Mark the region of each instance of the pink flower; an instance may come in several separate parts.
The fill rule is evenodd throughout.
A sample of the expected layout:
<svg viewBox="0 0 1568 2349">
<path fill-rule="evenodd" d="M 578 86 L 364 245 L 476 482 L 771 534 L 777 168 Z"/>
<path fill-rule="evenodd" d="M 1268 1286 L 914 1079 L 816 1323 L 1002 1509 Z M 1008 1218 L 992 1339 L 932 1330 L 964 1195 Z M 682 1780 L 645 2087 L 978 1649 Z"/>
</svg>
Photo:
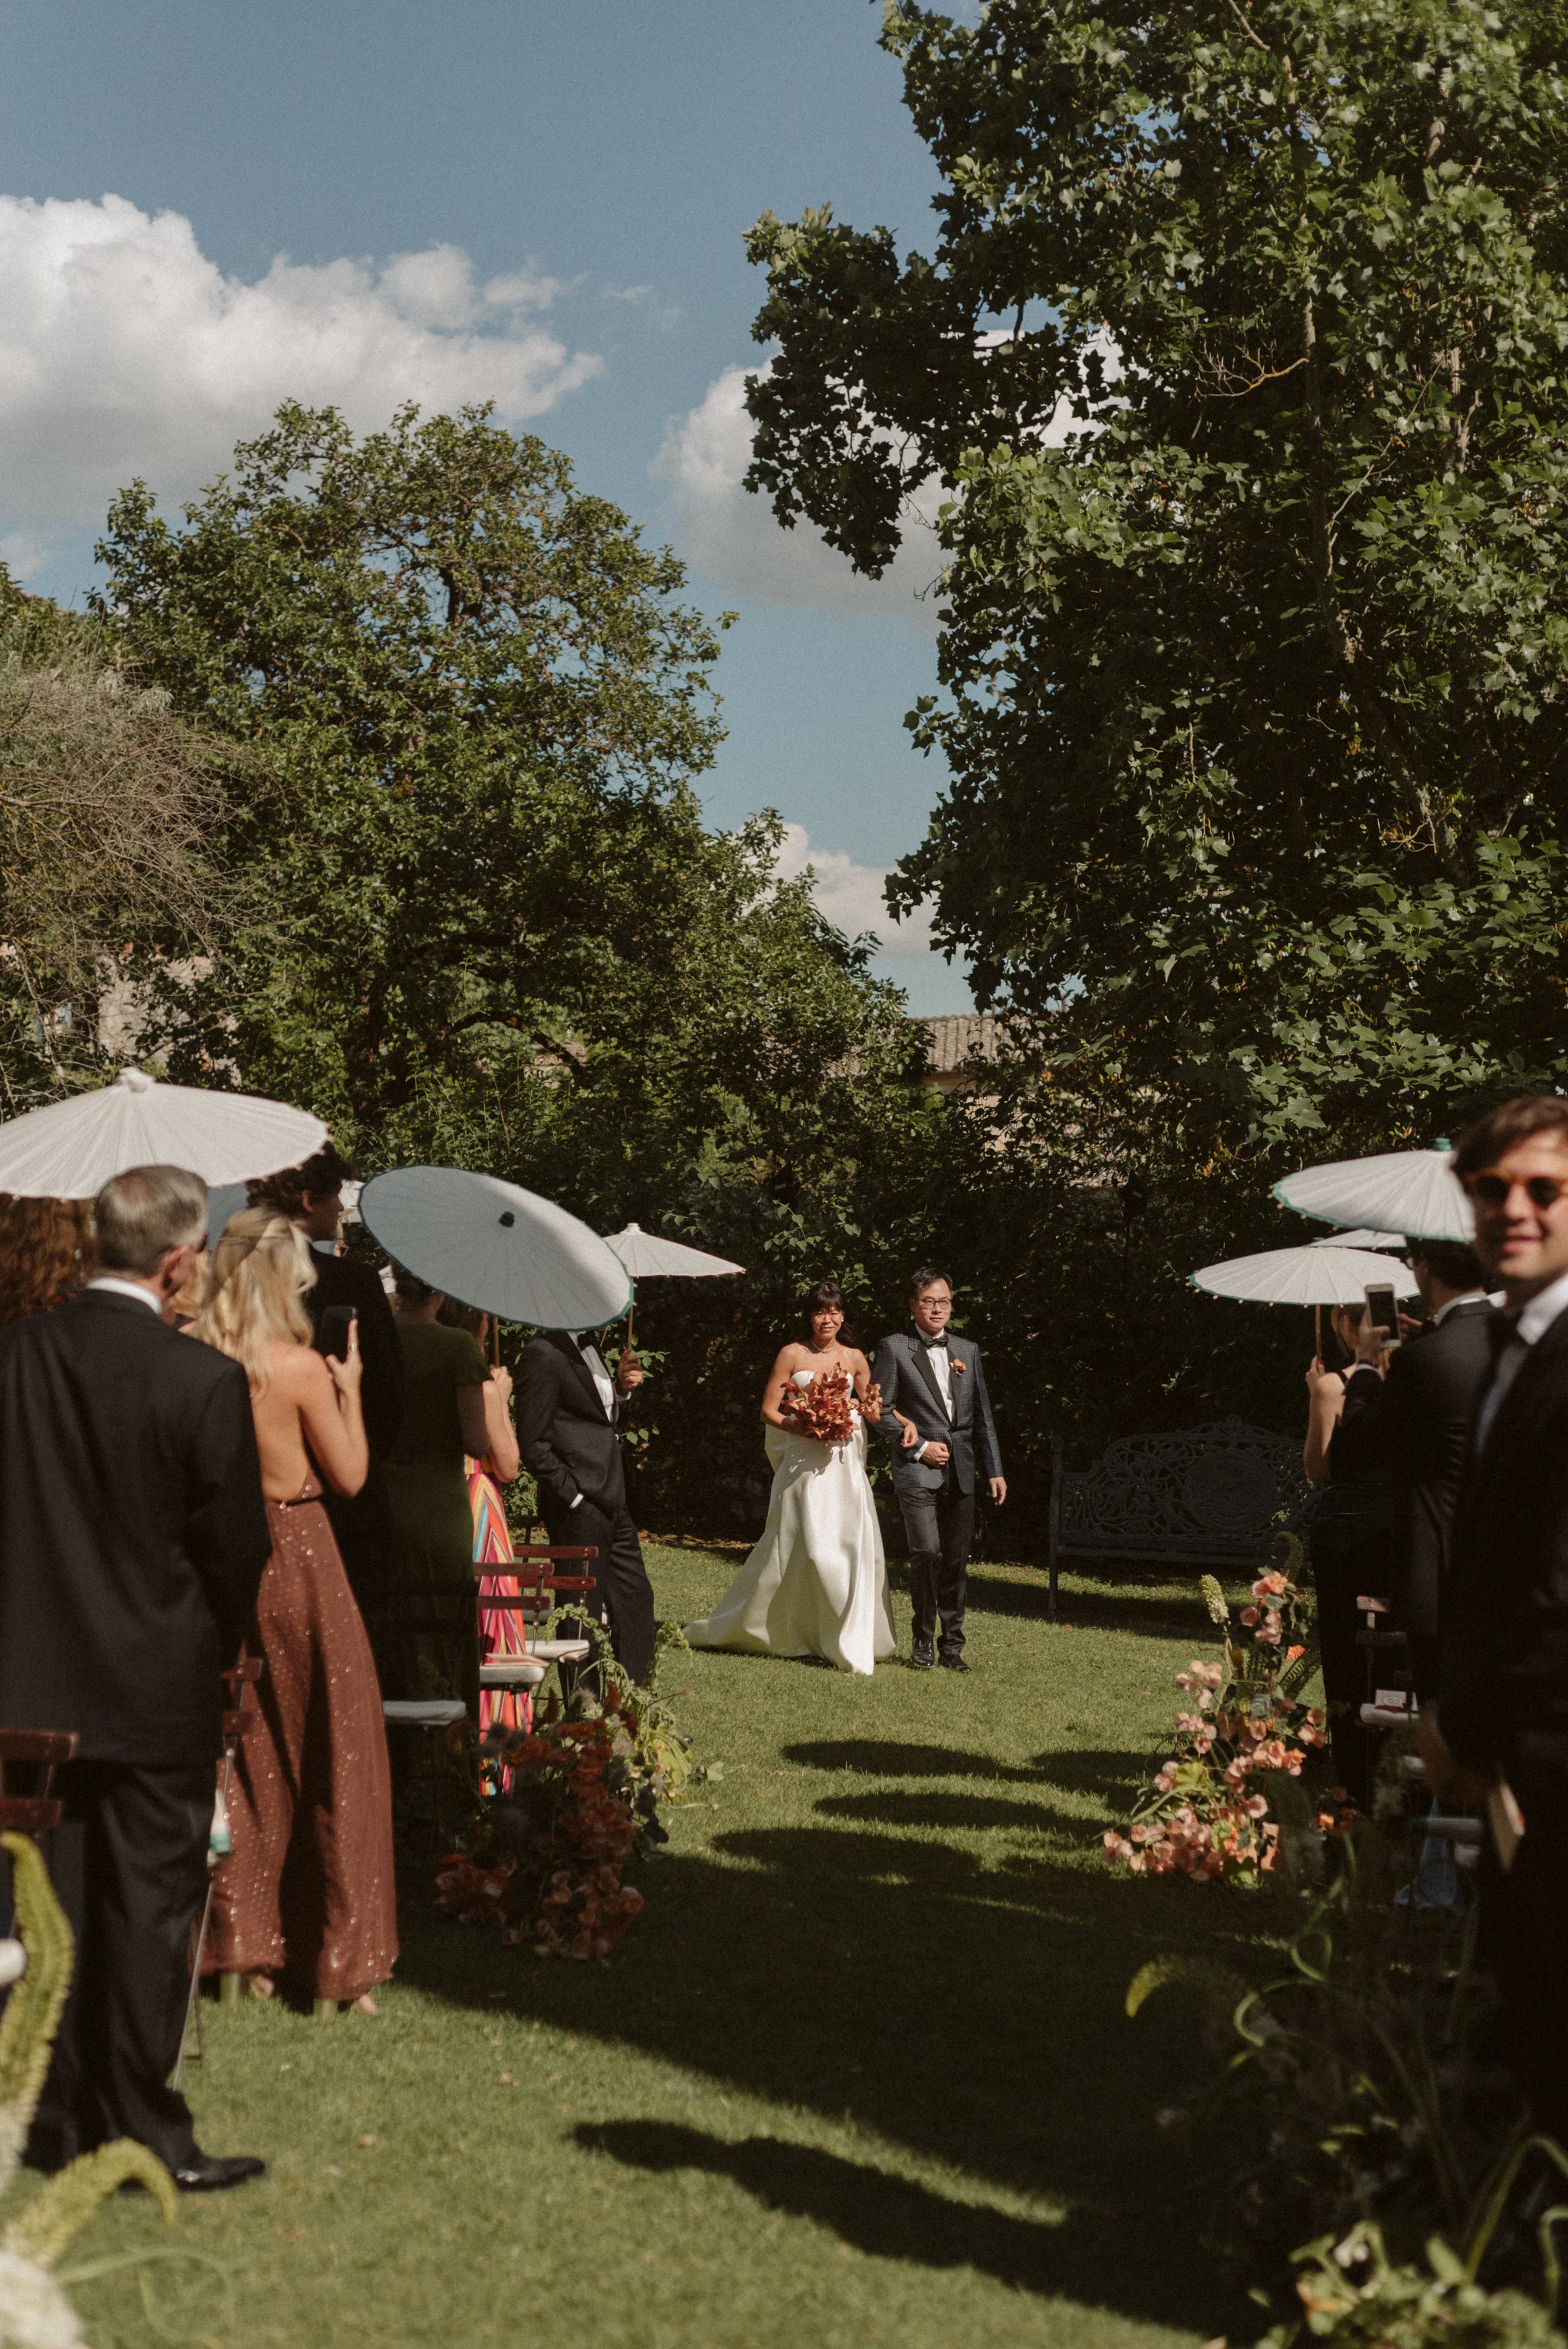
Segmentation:
<svg viewBox="0 0 1568 2349">
<path fill-rule="evenodd" d="M 1256 1605 L 1242 1608 L 1239 1619 L 1243 1626 L 1250 1628 L 1258 1623 L 1260 1611 Z"/>
<path fill-rule="evenodd" d="M 1248 1816 L 1254 1819 L 1260 1819 L 1265 1816 L 1267 1809 L 1266 1798 L 1260 1795 L 1254 1795 L 1248 1798 L 1243 1807 Z"/>
<path fill-rule="evenodd" d="M 1261 1578 L 1251 1586 L 1252 1597 L 1261 1600 L 1277 1597 L 1287 1588 L 1286 1577 L 1276 1571 Z"/>
</svg>

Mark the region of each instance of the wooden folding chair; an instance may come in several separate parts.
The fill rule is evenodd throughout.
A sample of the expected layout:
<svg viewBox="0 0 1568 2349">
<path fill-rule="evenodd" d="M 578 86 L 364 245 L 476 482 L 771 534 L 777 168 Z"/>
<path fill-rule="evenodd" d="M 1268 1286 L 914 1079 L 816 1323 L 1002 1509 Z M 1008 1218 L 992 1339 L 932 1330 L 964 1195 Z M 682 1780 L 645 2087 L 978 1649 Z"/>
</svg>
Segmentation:
<svg viewBox="0 0 1568 2349">
<path fill-rule="evenodd" d="M 34 1837 L 58 1825 L 64 1806 L 52 1793 L 54 1772 L 76 1754 L 78 1740 L 76 1733 L 0 1729 L 0 1830 Z M 5 1868 L 7 1891 L 5 1906 L 0 1909 L 0 1992 L 7 1992 L 26 1971 L 27 1958 L 22 1942 L 11 1938 L 15 1924 L 9 1917 L 9 1860 L 0 1854 L 0 1866 Z M 27 1765 L 36 1776 L 32 1792 L 25 1795 L 5 1790 L 6 1764 Z"/>
<path fill-rule="evenodd" d="M 78 1741 L 77 1733 L 0 1729 L 0 1829 L 35 1836 L 60 1824 L 62 1803 L 51 1794 L 55 1771 L 76 1755 Z M 6 1766 L 13 1764 L 30 1765 L 36 1774 L 36 1784 L 28 1795 L 8 1792 L 5 1779 Z"/>
<path fill-rule="evenodd" d="M 579 1669 L 592 1655 L 592 1641 L 583 1637 L 555 1639 L 538 1637 L 532 1627 L 548 1619 L 560 1594 L 586 1594 L 597 1587 L 592 1573 L 562 1574 L 552 1570 L 558 1562 L 575 1562 L 590 1566 L 598 1559 L 597 1547 L 525 1543 L 515 1551 L 513 1561 L 496 1571 L 511 1574 L 520 1586 L 521 1598 L 513 1602 L 487 1599 L 480 1604 L 497 1611 L 519 1612 L 522 1618 L 526 1655 L 557 1666 L 564 1694 L 569 1696 Z"/>
<path fill-rule="evenodd" d="M 1388 1600 L 1373 1595 L 1357 1595 L 1357 1606 L 1363 1617 L 1363 1627 L 1357 1631 L 1357 1644 L 1365 1652 L 1367 1671 L 1366 1695 L 1358 1714 L 1362 1726 L 1380 1730 L 1414 1720 L 1414 1702 L 1410 1681 L 1408 1636 L 1402 1631 L 1380 1627 L 1390 1611 Z"/>
</svg>

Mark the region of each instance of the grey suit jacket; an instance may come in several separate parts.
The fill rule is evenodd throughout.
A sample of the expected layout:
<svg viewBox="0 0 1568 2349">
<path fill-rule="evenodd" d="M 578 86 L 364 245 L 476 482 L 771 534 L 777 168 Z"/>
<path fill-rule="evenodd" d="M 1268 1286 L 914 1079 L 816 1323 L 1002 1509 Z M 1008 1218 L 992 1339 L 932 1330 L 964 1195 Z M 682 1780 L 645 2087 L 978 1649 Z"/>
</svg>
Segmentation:
<svg viewBox="0 0 1568 2349">
<path fill-rule="evenodd" d="M 882 1417 L 877 1431 L 890 1445 L 895 1488 L 907 1491 L 935 1491 L 944 1481 L 944 1468 L 914 1460 L 914 1448 L 903 1450 L 903 1432 L 893 1415 L 894 1407 L 915 1424 L 922 1442 L 941 1441 L 950 1447 L 957 1490 L 966 1495 L 975 1491 L 977 1474 L 986 1478 L 1003 1475 L 998 1443 L 979 1349 L 975 1340 L 949 1333 L 948 1343 L 952 1359 L 953 1414 L 950 1418 L 923 1343 L 913 1330 L 885 1337 L 877 1350 L 872 1379 L 882 1390 Z"/>
</svg>

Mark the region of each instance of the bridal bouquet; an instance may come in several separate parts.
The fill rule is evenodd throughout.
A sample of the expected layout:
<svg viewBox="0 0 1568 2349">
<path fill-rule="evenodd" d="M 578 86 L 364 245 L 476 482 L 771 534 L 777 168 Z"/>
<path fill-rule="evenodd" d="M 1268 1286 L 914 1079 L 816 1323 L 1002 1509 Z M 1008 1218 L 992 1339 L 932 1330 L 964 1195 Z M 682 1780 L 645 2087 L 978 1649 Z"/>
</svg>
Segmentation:
<svg viewBox="0 0 1568 2349">
<path fill-rule="evenodd" d="M 779 1403 L 780 1414 L 793 1432 L 826 1444 L 842 1444 L 851 1441 L 855 1431 L 854 1397 L 850 1373 L 842 1369 L 817 1373 L 808 1388 L 787 1387 Z"/>
</svg>

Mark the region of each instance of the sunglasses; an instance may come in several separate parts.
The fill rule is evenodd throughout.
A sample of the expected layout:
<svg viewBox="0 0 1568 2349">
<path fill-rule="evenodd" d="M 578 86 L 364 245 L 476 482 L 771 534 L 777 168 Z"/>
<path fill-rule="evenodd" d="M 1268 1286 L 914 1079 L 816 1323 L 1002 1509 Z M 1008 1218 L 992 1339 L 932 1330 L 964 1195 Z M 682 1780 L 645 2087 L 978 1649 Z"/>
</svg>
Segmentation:
<svg viewBox="0 0 1568 2349">
<path fill-rule="evenodd" d="M 1472 1199 L 1485 1207 L 1499 1208 L 1504 1206 L 1515 1187 L 1522 1188 L 1531 1204 L 1540 1209 L 1547 1209 L 1558 1203 L 1568 1185 L 1563 1180 L 1545 1175 L 1538 1175 L 1517 1185 L 1494 1173 L 1485 1173 L 1470 1177 L 1466 1187 Z"/>
</svg>

